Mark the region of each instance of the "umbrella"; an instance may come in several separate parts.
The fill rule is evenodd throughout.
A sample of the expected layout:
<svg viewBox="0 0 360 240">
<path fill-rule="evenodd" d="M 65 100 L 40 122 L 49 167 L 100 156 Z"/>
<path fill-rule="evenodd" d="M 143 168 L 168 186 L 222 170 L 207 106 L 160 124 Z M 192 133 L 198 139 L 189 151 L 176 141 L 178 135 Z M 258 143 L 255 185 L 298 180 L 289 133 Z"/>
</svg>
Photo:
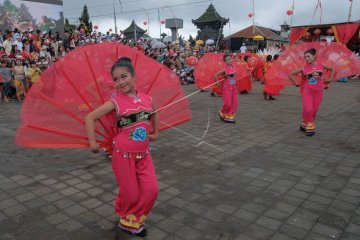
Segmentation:
<svg viewBox="0 0 360 240">
<path fill-rule="evenodd" d="M 196 43 L 196 45 L 203 45 L 204 43 L 204 41 L 202 40 L 197 40 Z"/>
<path fill-rule="evenodd" d="M 207 39 L 209 40 L 206 40 L 205 44 L 208 45 L 212 45 L 216 42 L 212 39 Z"/>
<path fill-rule="evenodd" d="M 264 37 L 260 35 L 257 35 L 253 37 L 253 40 L 256 41 L 263 41 L 264 39 Z"/>
<path fill-rule="evenodd" d="M 152 45 L 153 50 L 154 49 L 159 48 L 163 48 L 167 46 L 163 43 L 158 41 L 156 43 L 155 41 Z"/>
</svg>

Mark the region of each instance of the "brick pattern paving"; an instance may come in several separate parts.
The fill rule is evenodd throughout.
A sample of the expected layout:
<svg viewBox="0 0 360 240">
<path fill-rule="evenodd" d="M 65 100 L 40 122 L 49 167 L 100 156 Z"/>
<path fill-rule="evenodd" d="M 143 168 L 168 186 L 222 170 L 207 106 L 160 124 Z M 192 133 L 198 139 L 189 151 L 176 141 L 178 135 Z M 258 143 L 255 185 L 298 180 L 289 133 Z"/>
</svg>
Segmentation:
<svg viewBox="0 0 360 240">
<path fill-rule="evenodd" d="M 221 98 L 211 97 L 206 92 L 200 93 L 190 99 L 193 112 L 193 121 L 162 133 L 159 140 L 151 145 L 160 189 L 158 199 L 147 223 L 149 240 L 196 240 L 248 240 L 338 239 L 351 240 L 360 239 L 360 81 L 352 81 L 348 83 L 335 83 L 326 91 L 323 103 L 317 117 L 318 131 L 314 137 L 305 137 L 298 129 L 301 118 L 301 99 L 296 88 L 289 88 L 275 101 L 264 101 L 261 95 L 261 85 L 255 82 L 252 94 L 240 95 L 237 124 L 223 124 L 215 114 L 221 105 Z M 133 239 L 116 230 L 117 217 L 113 209 L 113 201 L 117 193 L 117 188 L 109 160 L 100 155 L 91 155 L 87 149 L 27 149 L 16 146 L 14 142 L 15 131 L 19 123 L 20 104 L 14 102 L 0 105 L 0 135 L 2 139 L 0 159 L 0 239 Z M 210 126 L 204 142 L 200 142 L 206 129 L 209 118 Z M 195 90 L 193 86 L 185 86 L 185 92 L 190 93 Z"/>
</svg>

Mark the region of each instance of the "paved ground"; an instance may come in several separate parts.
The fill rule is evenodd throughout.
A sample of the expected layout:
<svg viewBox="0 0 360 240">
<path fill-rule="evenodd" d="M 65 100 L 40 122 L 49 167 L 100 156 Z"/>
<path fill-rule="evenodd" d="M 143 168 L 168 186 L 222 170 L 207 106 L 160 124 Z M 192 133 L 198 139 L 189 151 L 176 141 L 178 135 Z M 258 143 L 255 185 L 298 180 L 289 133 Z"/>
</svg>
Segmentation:
<svg viewBox="0 0 360 240">
<path fill-rule="evenodd" d="M 160 139 L 152 146 L 160 190 L 158 200 L 147 223 L 149 234 L 147 240 L 196 240 L 223 240 L 274 239 L 278 240 L 299 239 L 360 239 L 360 80 L 347 83 L 335 83 L 326 91 L 324 101 L 318 116 L 318 133 L 310 139 L 298 131 L 301 113 L 301 102 L 297 87 L 288 89 L 275 101 L 264 101 L 261 95 L 260 84 L 256 83 L 252 94 L 239 96 L 238 122 L 234 124 L 223 124 L 216 115 L 222 99 L 210 97 L 208 93 L 200 93 L 191 98 L 194 119 L 177 130 L 173 129 L 162 133 Z M 88 150 L 65 150 L 25 149 L 14 145 L 14 135 L 19 122 L 20 104 L 0 104 L 0 134 L 2 141 L 0 147 L 0 239 L 34 239 L 38 240 L 57 239 L 133 239 L 115 230 L 117 219 L 112 206 L 117 189 L 109 161 L 100 155 L 91 155 Z M 210 113 L 210 127 L 203 143 L 199 142 L 205 131 Z M 185 86 L 186 93 L 194 91 L 194 86 Z"/>
</svg>

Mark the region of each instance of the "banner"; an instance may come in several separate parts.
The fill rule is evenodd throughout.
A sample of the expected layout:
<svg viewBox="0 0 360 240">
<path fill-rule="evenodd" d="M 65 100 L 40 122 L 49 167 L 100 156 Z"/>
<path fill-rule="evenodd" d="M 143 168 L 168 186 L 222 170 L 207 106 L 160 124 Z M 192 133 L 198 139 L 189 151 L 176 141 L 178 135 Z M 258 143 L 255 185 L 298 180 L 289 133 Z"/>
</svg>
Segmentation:
<svg viewBox="0 0 360 240">
<path fill-rule="evenodd" d="M 39 30 L 43 33 L 46 32 L 50 32 L 54 33 L 58 32 L 62 34 L 64 30 L 63 0 L 0 0 L 0 29 L 4 32 L 7 30 L 13 30 L 16 28 L 22 32 L 32 30 Z"/>
</svg>

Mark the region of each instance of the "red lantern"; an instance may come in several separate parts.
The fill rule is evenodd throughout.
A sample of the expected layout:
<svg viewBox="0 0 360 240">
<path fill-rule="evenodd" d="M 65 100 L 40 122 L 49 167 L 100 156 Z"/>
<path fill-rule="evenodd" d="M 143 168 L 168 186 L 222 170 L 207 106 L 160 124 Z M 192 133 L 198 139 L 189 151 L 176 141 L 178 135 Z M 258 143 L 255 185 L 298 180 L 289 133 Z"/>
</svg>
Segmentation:
<svg viewBox="0 0 360 240">
<path fill-rule="evenodd" d="M 96 29 L 98 29 L 98 25 L 94 25 L 94 29 L 98 30 Z"/>
<path fill-rule="evenodd" d="M 331 28 L 327 29 L 327 31 L 328 35 L 332 35 L 334 32 L 332 28 Z"/>
<path fill-rule="evenodd" d="M 248 16 L 249 18 L 253 17 L 253 13 L 249 12 L 251 13 L 248 13 Z"/>
<path fill-rule="evenodd" d="M 314 32 L 314 34 L 315 36 L 319 36 L 321 34 L 321 30 L 317 28 Z"/>
<path fill-rule="evenodd" d="M 310 38 L 311 37 L 311 33 L 310 32 L 306 32 L 305 35 L 306 38 Z"/>
<path fill-rule="evenodd" d="M 147 22 L 145 21 L 142 23 L 145 25 L 147 25 Z"/>
<path fill-rule="evenodd" d="M 80 32 L 83 33 L 85 33 L 85 29 L 84 28 L 80 28 Z"/>
<path fill-rule="evenodd" d="M 293 14 L 293 9 L 292 11 L 291 9 L 287 11 L 287 15 L 289 15 L 289 16 Z"/>
<path fill-rule="evenodd" d="M 162 21 L 159 23 L 164 24 L 167 22 L 165 20 L 160 20 Z"/>
<path fill-rule="evenodd" d="M 112 32 L 112 28 L 111 29 L 110 27 L 109 32 Z"/>
</svg>

